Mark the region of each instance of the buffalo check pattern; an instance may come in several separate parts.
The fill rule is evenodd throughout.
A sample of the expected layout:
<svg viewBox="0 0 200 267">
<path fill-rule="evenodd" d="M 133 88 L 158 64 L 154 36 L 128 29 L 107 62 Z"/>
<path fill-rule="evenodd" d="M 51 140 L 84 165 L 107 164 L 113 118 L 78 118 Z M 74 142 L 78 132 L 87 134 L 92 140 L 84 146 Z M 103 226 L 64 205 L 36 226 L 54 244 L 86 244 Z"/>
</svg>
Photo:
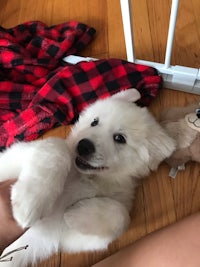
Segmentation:
<svg viewBox="0 0 200 267">
<path fill-rule="evenodd" d="M 119 59 L 103 59 L 89 62 L 83 61 L 74 65 L 65 62 L 61 59 L 68 55 L 79 53 L 92 40 L 95 33 L 94 29 L 84 24 L 73 21 L 49 27 L 41 22 L 34 21 L 22 24 L 10 29 L 5 29 L 0 26 L 0 151 L 19 140 L 27 141 L 34 140 L 50 129 L 62 125 L 72 124 L 77 119 L 80 112 L 91 103 L 98 99 L 107 97 L 119 91 L 134 87 L 139 90 L 142 96 L 138 103 L 139 105 L 146 106 L 155 98 L 162 84 L 162 79 L 154 68 L 132 63 Z"/>
</svg>

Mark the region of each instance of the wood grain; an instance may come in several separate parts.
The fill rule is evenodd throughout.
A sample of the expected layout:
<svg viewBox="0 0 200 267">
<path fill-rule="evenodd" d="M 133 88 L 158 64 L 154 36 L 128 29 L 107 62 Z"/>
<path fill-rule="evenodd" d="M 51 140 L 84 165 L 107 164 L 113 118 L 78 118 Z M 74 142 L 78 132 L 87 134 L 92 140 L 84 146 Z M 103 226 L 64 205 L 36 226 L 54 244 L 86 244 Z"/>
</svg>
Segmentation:
<svg viewBox="0 0 200 267">
<path fill-rule="evenodd" d="M 142 181 L 138 188 L 133 209 L 131 214 L 132 220 L 129 230 L 121 237 L 112 243 L 106 251 L 75 254 L 59 253 L 46 261 L 39 264 L 35 267 L 88 267 L 125 246 L 144 236 L 149 233 L 168 225 L 188 215 L 200 210 L 200 166 L 195 163 L 187 163 L 185 172 L 179 172 L 175 180 L 168 177 L 169 172 L 169 168 L 164 162 L 158 169 L 158 170 Z M 8 28 L 29 20 L 40 20 L 50 25 L 61 23 L 70 20 L 77 20 L 94 27 L 97 31 L 95 39 L 82 53 L 82 55 L 100 58 L 114 57 L 119 58 L 126 58 L 125 47 L 119 0 L 72 0 L 74 1 L 66 0 L 21 0 L 17 1 L 13 0 L 0 0 L 0 25 Z M 158 0 L 132 0 L 135 47 L 136 53 L 138 59 L 154 60 L 158 62 L 164 62 L 165 48 L 167 35 L 171 1 L 169 0 L 162 1 Z M 191 66 L 200 68 L 200 50 L 199 46 L 200 40 L 200 5 L 199 0 L 181 0 L 180 5 L 176 33 L 172 56 L 172 64 Z M 151 112 L 158 118 L 160 113 L 165 107 L 174 106 L 184 106 L 195 101 L 199 100 L 199 96 L 166 89 L 163 89 L 159 96 L 155 100 L 150 107 Z M 65 138 L 70 131 L 70 127 L 63 126 L 53 130 L 45 134 L 44 138 L 52 135 Z"/>
</svg>

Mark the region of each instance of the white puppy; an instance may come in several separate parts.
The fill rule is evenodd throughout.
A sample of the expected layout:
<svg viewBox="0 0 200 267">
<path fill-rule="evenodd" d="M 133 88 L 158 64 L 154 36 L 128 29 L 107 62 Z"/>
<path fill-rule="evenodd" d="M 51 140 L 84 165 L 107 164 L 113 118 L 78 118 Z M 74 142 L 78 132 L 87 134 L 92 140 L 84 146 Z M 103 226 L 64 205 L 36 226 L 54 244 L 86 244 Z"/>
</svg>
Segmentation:
<svg viewBox="0 0 200 267">
<path fill-rule="evenodd" d="M 52 138 L 25 143 L 16 143 L 6 150 L 0 157 L 0 181 L 12 178 L 18 177 L 18 182 L 13 186 L 11 197 L 14 217 L 22 227 L 31 227 L 28 231 L 4 251 L 6 252 L 28 244 L 28 249 L 15 253 L 12 261 L 3 264 L 5 266 L 21 267 L 33 264 L 48 257 L 59 250 L 70 252 L 105 249 L 111 241 L 117 238 L 128 228 L 130 221 L 129 213 L 131 209 L 138 178 L 146 176 L 150 170 L 155 170 L 161 161 L 170 156 L 175 148 L 175 144 L 156 121 L 146 108 L 141 108 L 132 103 L 141 97 L 136 89 L 130 89 L 103 100 L 99 100 L 85 110 L 81 115 L 79 120 L 73 128 L 71 133 L 67 140 Z"/>
</svg>

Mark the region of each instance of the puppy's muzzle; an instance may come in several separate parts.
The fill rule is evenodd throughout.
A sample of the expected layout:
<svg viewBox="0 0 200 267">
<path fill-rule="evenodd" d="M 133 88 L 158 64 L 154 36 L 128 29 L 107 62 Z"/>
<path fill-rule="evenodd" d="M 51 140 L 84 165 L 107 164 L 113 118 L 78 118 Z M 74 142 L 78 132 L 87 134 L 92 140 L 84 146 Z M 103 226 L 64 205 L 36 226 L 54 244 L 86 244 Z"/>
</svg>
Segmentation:
<svg viewBox="0 0 200 267">
<path fill-rule="evenodd" d="M 95 152 L 95 147 L 93 143 L 93 142 L 88 139 L 85 138 L 85 139 L 80 140 L 77 146 L 77 151 L 80 157 L 81 156 L 89 156 Z"/>
</svg>

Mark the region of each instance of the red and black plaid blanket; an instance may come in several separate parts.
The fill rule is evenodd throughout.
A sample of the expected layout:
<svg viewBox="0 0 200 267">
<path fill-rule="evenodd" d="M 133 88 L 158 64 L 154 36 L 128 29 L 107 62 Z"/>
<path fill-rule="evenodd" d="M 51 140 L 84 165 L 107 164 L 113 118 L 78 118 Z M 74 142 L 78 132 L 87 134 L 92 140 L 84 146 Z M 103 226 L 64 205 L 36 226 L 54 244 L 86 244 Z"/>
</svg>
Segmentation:
<svg viewBox="0 0 200 267">
<path fill-rule="evenodd" d="M 138 89 L 142 96 L 139 105 L 148 105 L 157 94 L 161 86 L 162 81 L 156 70 L 150 67 L 135 64 L 119 59 L 107 59 L 88 62 L 81 62 L 74 65 L 63 62 L 62 58 L 67 55 L 76 54 L 88 44 L 92 39 L 95 33 L 94 29 L 79 22 L 71 21 L 70 22 L 48 27 L 43 23 L 39 22 L 28 22 L 9 29 L 0 28 L 0 148 L 1 150 L 18 140 L 25 140 L 27 141 L 35 139 L 48 130 L 59 125 L 65 125 L 74 122 L 81 110 L 96 99 L 112 95 L 120 90 L 133 87 Z"/>
</svg>

